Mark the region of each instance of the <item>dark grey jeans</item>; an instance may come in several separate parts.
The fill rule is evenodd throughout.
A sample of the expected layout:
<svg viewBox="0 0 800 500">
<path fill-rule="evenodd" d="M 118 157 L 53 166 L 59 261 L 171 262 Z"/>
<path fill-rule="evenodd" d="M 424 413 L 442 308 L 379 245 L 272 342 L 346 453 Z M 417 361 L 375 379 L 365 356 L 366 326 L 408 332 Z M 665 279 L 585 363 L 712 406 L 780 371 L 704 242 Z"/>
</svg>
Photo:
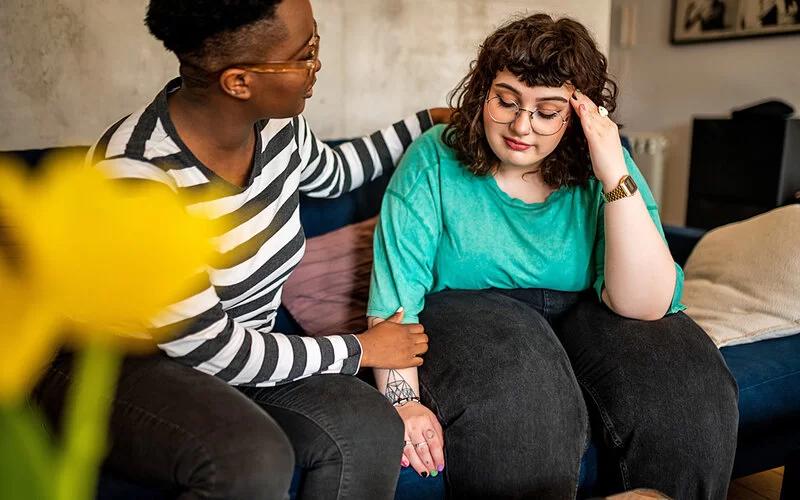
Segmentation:
<svg viewBox="0 0 800 500">
<path fill-rule="evenodd" d="M 300 491 L 300 499 L 392 499 L 398 478 L 403 442 L 403 425 L 396 411 L 379 392 L 354 376 L 332 375 L 313 377 L 273 388 L 247 388 L 240 391 L 220 380 L 158 355 L 127 358 L 124 363 L 113 407 L 109 440 L 111 446 L 106 465 L 119 475 L 137 483 L 180 490 L 179 499 L 286 499 L 295 465 L 308 469 Z M 34 392 L 34 399 L 56 429 L 71 371 L 71 355 L 60 355 Z"/>
<path fill-rule="evenodd" d="M 651 322 L 630 320 L 614 314 L 593 295 L 540 290 L 491 290 L 475 291 L 446 291 L 428 296 L 420 319 L 430 338 L 429 349 L 419 373 L 423 401 L 435 412 L 445 428 L 446 479 L 450 498 L 526 498 L 575 499 L 580 460 L 592 431 L 600 447 L 601 475 L 600 494 L 641 487 L 657 489 L 677 499 L 725 499 L 733 463 L 738 422 L 737 387 L 718 350 L 701 329 L 682 312 Z"/>
</svg>

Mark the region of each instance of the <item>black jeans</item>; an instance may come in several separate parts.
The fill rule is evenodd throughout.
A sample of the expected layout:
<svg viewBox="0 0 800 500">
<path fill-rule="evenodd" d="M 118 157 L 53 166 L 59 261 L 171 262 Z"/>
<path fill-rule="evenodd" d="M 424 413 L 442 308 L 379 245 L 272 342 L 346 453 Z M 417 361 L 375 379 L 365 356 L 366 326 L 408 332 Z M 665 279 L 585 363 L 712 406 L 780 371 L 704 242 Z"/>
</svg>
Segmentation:
<svg viewBox="0 0 800 500">
<path fill-rule="evenodd" d="M 540 290 L 489 290 L 477 291 L 446 291 L 428 296 L 420 319 L 430 338 L 429 349 L 419 373 L 423 401 L 435 412 L 445 428 L 447 486 L 451 498 L 526 498 L 575 499 L 580 460 L 588 441 L 590 424 L 600 449 L 601 466 L 601 494 L 641 487 L 657 489 L 677 499 L 725 499 L 732 469 L 738 424 L 737 387 L 718 350 L 703 331 L 682 312 L 652 322 L 629 320 L 613 313 L 592 295 Z"/>
<path fill-rule="evenodd" d="M 242 388 L 242 392 L 218 379 L 158 355 L 125 358 L 114 402 L 109 435 L 110 450 L 106 465 L 119 475 L 140 484 L 176 488 L 180 499 L 286 499 L 296 464 L 307 469 L 299 498 L 320 499 L 392 499 L 398 478 L 403 442 L 403 425 L 396 411 L 379 392 L 357 378 L 340 375 L 327 375 L 309 378 L 273 388 Z M 34 392 L 34 399 L 57 430 L 65 393 L 71 372 L 71 355 L 60 355 Z"/>
</svg>

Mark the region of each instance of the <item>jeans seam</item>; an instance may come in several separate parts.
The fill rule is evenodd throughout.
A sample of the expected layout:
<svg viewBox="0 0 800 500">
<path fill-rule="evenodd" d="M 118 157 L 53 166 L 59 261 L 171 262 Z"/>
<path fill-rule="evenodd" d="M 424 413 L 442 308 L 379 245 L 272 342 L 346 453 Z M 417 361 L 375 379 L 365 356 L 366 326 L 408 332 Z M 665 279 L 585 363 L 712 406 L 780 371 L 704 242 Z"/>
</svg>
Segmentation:
<svg viewBox="0 0 800 500">
<path fill-rule="evenodd" d="M 580 484 L 580 469 L 583 457 L 588 449 L 591 439 L 591 435 L 589 419 L 588 410 L 584 404 L 584 415 L 586 424 L 585 427 L 585 438 L 584 440 L 583 449 L 578 467 L 578 473 L 576 478 L 575 485 L 573 489 L 571 498 L 576 498 Z"/>
<path fill-rule="evenodd" d="M 259 404 L 262 404 L 266 406 L 272 406 L 293 413 L 310 421 L 316 425 L 323 433 L 329 437 L 336 447 L 342 457 L 342 466 L 339 487 L 337 494 L 337 499 L 341 498 L 346 487 L 344 478 L 345 476 L 345 453 L 339 443 L 330 433 L 330 432 L 315 419 L 295 409 L 280 404 L 272 403 L 274 402 L 259 401 Z"/>
<path fill-rule="evenodd" d="M 116 404 L 123 406 L 128 410 L 132 410 L 157 422 L 162 425 L 169 427 L 183 435 L 186 438 L 192 441 L 197 445 L 204 457 L 210 464 L 210 479 L 211 491 L 216 490 L 217 466 L 212 456 L 204 445 L 203 442 L 180 426 L 174 423 L 164 419 L 154 413 L 147 411 L 135 404 L 121 399 L 115 399 Z M 70 384 L 72 383 L 71 377 L 66 373 L 57 368 L 52 368 L 51 372 L 61 379 L 61 381 Z M 176 484 L 180 485 L 180 481 L 175 480 Z M 187 484 L 186 487 L 192 487 Z"/>
<path fill-rule="evenodd" d="M 610 417 L 598 394 L 585 383 L 582 378 L 575 377 L 581 387 L 589 394 L 598 409 L 604 426 L 609 433 L 616 448 L 622 450 L 623 444 L 615 429 Z M 620 456 L 620 471 L 623 481 L 623 489 L 628 490 L 630 487 L 626 464 L 624 458 Z"/>
<path fill-rule="evenodd" d="M 542 316 L 548 324 L 551 322 L 548 320 L 550 307 L 548 297 L 549 295 L 546 289 L 542 289 L 542 305 L 543 303 L 542 310 Z"/>
</svg>

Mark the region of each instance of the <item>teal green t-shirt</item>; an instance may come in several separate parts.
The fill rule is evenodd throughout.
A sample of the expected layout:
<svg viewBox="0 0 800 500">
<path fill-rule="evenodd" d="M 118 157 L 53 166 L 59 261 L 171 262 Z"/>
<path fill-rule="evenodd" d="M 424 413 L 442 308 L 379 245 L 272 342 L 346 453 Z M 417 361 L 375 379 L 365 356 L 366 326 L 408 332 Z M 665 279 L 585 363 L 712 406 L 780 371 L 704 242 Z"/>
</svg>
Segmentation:
<svg viewBox="0 0 800 500">
<path fill-rule="evenodd" d="M 410 146 L 387 188 L 374 238 L 374 261 L 367 315 L 387 318 L 402 305 L 405 309 L 404 323 L 417 322 L 427 294 L 447 289 L 542 288 L 566 291 L 581 291 L 594 287 L 599 296 L 603 286 L 605 245 L 602 184 L 594 177 L 584 187 L 561 187 L 541 203 L 527 203 L 509 196 L 499 188 L 493 176 L 476 177 L 456 159 L 455 152 L 441 141 L 444 126 L 436 126 L 426 132 Z M 642 175 L 626 151 L 627 169 L 636 182 L 652 218 L 663 238 L 663 232 L 654 199 Z M 685 309 L 680 303 L 684 273 L 676 263 L 677 279 L 669 314 Z"/>
</svg>

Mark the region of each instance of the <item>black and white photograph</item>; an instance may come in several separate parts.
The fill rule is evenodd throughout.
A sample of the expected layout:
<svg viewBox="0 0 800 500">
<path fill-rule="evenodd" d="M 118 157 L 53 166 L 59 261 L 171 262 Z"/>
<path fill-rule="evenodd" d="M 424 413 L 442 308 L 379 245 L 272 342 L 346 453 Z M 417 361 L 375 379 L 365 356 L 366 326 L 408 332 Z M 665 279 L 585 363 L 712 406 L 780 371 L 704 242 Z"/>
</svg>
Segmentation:
<svg viewBox="0 0 800 500">
<path fill-rule="evenodd" d="M 673 8 L 671 40 L 674 44 L 694 43 L 752 37 L 800 33 L 800 0 L 673 0 Z"/>
</svg>

